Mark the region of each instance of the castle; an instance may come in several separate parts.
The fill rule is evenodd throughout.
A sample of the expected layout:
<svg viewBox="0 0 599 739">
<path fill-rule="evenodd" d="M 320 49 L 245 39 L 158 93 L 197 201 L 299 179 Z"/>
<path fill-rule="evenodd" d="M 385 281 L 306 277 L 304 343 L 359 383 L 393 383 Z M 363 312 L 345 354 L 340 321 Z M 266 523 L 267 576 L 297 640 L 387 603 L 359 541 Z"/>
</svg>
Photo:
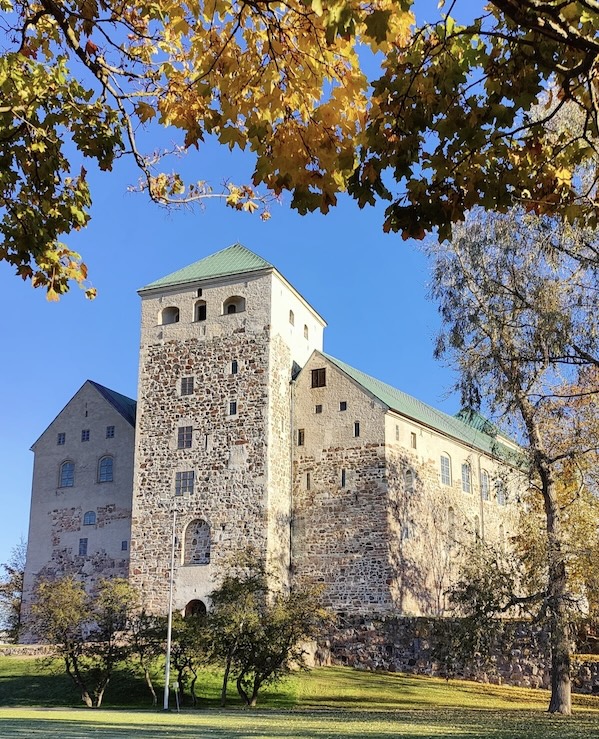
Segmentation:
<svg viewBox="0 0 599 739">
<path fill-rule="evenodd" d="M 517 490 L 522 481 L 511 462 L 518 447 L 475 412 L 465 410 L 451 417 L 323 353 L 324 320 L 272 265 L 238 243 L 141 288 L 141 340 L 137 402 L 88 380 L 35 442 L 30 529 L 24 588 L 24 614 L 30 609 L 36 577 L 74 573 L 90 584 L 104 576 L 127 576 L 141 589 L 150 609 L 165 613 L 168 601 L 171 537 L 175 533 L 174 605 L 185 614 L 205 610 L 225 559 L 250 543 L 287 585 L 305 581 L 321 583 L 327 607 L 344 614 L 386 614 L 441 615 L 446 611 L 445 592 L 456 573 L 462 543 L 479 539 L 505 543 L 515 528 Z"/>
</svg>

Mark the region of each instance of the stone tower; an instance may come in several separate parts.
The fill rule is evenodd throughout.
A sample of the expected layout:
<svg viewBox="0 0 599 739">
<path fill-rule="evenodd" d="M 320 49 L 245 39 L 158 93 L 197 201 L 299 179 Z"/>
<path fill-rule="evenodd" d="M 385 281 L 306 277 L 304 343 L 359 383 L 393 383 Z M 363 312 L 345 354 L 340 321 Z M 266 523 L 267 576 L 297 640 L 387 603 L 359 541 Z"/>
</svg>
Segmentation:
<svg viewBox="0 0 599 739">
<path fill-rule="evenodd" d="M 203 610 L 225 557 L 251 544 L 286 581 L 289 572 L 292 475 L 292 378 L 315 349 L 321 350 L 324 321 L 271 264 L 237 244 L 141 288 L 142 309 L 130 571 L 133 582 L 141 587 L 152 610 L 165 612 L 168 598 L 171 534 L 175 518 L 175 608 L 189 612 Z"/>
</svg>

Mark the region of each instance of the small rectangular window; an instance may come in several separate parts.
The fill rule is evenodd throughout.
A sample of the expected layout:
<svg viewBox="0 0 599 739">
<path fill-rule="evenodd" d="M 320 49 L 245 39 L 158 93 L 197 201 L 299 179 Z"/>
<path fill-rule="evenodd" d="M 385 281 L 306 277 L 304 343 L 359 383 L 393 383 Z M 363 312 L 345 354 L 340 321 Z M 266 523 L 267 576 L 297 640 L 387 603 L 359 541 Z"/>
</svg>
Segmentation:
<svg viewBox="0 0 599 739">
<path fill-rule="evenodd" d="M 507 493 L 505 481 L 499 478 L 495 480 L 495 488 L 497 503 L 502 506 L 506 505 L 507 499 Z"/>
<path fill-rule="evenodd" d="M 237 401 L 230 401 L 229 406 L 229 415 L 232 416 L 237 415 Z"/>
<path fill-rule="evenodd" d="M 64 433 L 58 433 L 57 438 L 57 445 L 64 445 L 66 441 L 66 434 Z"/>
<path fill-rule="evenodd" d="M 237 360 L 233 360 L 231 364 L 231 374 L 237 374 L 238 372 L 238 362 Z"/>
<path fill-rule="evenodd" d="M 123 540 L 121 543 L 121 551 L 127 551 L 128 549 L 128 542 L 127 540 Z"/>
<path fill-rule="evenodd" d="M 86 429 L 81 431 L 81 440 L 82 442 L 86 442 L 90 440 L 90 429 Z"/>
<path fill-rule="evenodd" d="M 346 485 L 346 469 L 344 468 L 342 468 L 341 473 L 341 486 L 343 489 Z"/>
<path fill-rule="evenodd" d="M 359 437 L 360 435 L 360 423 L 357 421 L 355 421 L 354 424 L 354 437 Z"/>
<path fill-rule="evenodd" d="M 194 390 L 194 377 L 193 376 L 189 377 L 185 377 L 181 378 L 181 396 L 193 394 Z"/>
<path fill-rule="evenodd" d="M 462 488 L 463 492 L 470 494 L 472 492 L 471 479 L 471 471 L 469 463 L 462 463 Z"/>
<path fill-rule="evenodd" d="M 179 449 L 186 448 L 191 448 L 192 444 L 192 434 L 193 430 L 192 426 L 186 426 L 184 427 L 179 427 L 178 432 L 177 445 Z"/>
<path fill-rule="evenodd" d="M 451 485 L 451 465 L 449 457 L 441 454 L 440 460 L 441 480 L 442 484 L 447 485 Z"/>
<path fill-rule="evenodd" d="M 307 472 L 306 475 L 306 489 L 309 490 L 311 489 L 311 476 L 310 472 Z"/>
<path fill-rule="evenodd" d="M 315 413 L 317 414 L 321 414 L 322 412 L 322 404 L 321 406 L 320 404 L 315 406 Z"/>
<path fill-rule="evenodd" d="M 412 450 L 417 448 L 417 436 L 415 432 L 411 432 L 410 436 L 411 446 Z"/>
<path fill-rule="evenodd" d="M 189 471 L 184 471 L 176 472 L 175 479 L 175 495 L 179 496 L 188 493 L 193 493 L 194 487 L 194 470 Z"/>
<path fill-rule="evenodd" d="M 86 538 L 80 538 L 79 541 L 79 556 L 85 556 L 87 555 L 88 545 L 88 539 Z"/>
<path fill-rule="evenodd" d="M 342 411 L 346 411 L 347 409 L 347 401 L 340 401 L 339 410 Z"/>
<path fill-rule="evenodd" d="M 305 441 L 305 430 L 303 429 L 298 429 L 297 434 L 297 445 L 299 446 L 303 446 Z"/>
<path fill-rule="evenodd" d="M 320 368 L 318 369 L 313 369 L 311 372 L 311 387 L 313 388 L 326 387 L 326 368 Z"/>
<path fill-rule="evenodd" d="M 400 429 L 399 425 L 396 425 L 395 430 L 395 437 L 396 441 L 400 441 Z"/>
<path fill-rule="evenodd" d="M 114 438 L 115 434 L 115 427 L 116 426 L 112 425 L 106 427 L 106 438 Z"/>
</svg>

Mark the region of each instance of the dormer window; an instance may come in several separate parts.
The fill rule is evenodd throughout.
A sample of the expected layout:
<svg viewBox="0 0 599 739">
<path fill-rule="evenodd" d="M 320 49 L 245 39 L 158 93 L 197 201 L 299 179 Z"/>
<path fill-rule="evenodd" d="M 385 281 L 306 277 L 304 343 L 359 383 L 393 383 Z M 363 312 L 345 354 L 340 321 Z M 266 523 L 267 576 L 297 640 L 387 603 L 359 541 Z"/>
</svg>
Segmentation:
<svg viewBox="0 0 599 739">
<path fill-rule="evenodd" d="M 161 316 L 161 324 L 165 325 L 174 323 L 179 322 L 179 308 L 172 306 L 163 309 Z"/>
<path fill-rule="evenodd" d="M 245 298 L 238 296 L 232 296 L 226 300 L 223 304 L 223 315 L 229 315 L 245 311 L 246 309 Z"/>
</svg>

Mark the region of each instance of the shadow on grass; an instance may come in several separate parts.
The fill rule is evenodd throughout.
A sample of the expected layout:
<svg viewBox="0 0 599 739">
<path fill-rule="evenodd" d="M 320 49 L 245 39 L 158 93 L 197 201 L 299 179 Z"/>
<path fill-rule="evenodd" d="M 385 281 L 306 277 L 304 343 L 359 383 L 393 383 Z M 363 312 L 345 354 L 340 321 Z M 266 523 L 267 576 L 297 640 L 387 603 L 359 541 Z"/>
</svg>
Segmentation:
<svg viewBox="0 0 599 739">
<path fill-rule="evenodd" d="M 230 739 L 237 737 L 280 739 L 306 739 L 340 737 L 347 739 L 422 739 L 426 738 L 481 739 L 587 739 L 599 736 L 596 718 L 588 714 L 569 718 L 551 717 L 544 714 L 524 712 L 457 711 L 429 710 L 370 713 L 366 711 L 345 713 L 341 711 L 208 711 L 204 715 L 192 714 L 169 715 L 150 713 L 110 712 L 110 716 L 97 720 L 82 717 L 80 721 L 71 713 L 69 718 L 61 719 L 58 711 L 48 710 L 45 716 L 3 719 L 0 711 L 0 737 L 23 739 L 42 737 L 46 739 L 88 739 L 90 734 L 97 739 L 194 739 L 208 736 L 212 739 Z"/>
</svg>

